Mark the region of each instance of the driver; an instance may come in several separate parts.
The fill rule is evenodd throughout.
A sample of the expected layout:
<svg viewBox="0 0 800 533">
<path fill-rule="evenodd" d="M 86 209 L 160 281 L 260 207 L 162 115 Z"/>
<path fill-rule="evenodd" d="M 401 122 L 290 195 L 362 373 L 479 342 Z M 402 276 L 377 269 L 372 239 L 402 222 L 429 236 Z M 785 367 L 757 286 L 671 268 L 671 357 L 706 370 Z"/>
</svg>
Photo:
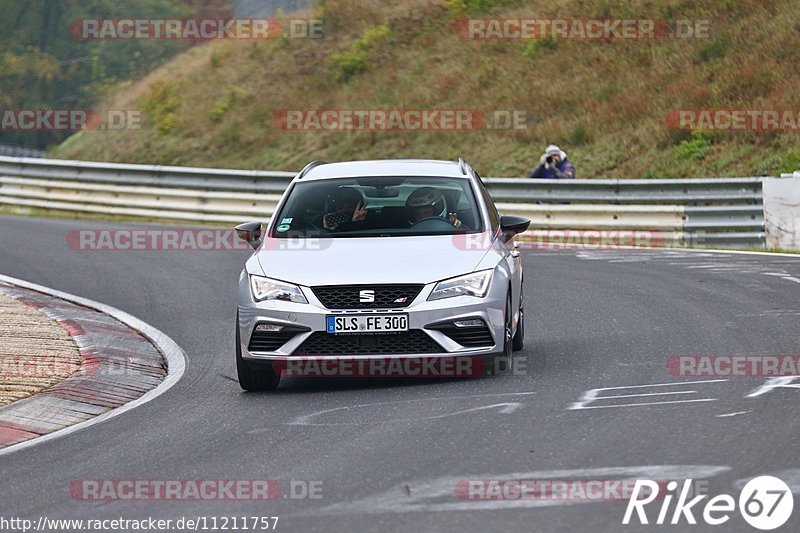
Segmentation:
<svg viewBox="0 0 800 533">
<path fill-rule="evenodd" d="M 325 213 L 322 219 L 323 227 L 327 230 L 334 231 L 338 230 L 345 231 L 353 229 L 358 226 L 356 223 L 364 220 L 367 215 L 367 210 L 362 196 L 360 192 L 354 188 L 342 186 L 338 188 L 327 197 L 325 204 Z"/>
<path fill-rule="evenodd" d="M 456 228 L 460 227 L 462 223 L 458 218 L 456 212 L 448 213 L 446 199 L 443 193 L 437 189 L 432 187 L 421 187 L 412 192 L 406 200 L 406 211 L 409 222 L 413 225 L 425 219 L 438 217 L 448 221 Z"/>
</svg>

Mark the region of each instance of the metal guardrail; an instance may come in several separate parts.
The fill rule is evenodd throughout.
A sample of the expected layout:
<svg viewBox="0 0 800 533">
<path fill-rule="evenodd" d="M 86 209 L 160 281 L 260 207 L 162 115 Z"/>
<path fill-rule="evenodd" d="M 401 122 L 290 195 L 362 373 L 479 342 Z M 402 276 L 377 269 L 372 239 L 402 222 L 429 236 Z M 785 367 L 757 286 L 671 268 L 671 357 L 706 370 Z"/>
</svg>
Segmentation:
<svg viewBox="0 0 800 533">
<path fill-rule="evenodd" d="M 760 204 L 762 199 L 761 178 L 741 178 L 709 179 L 634 179 L 628 180 L 610 179 L 554 180 L 507 178 L 489 178 L 485 180 L 493 197 L 506 201 L 530 202 L 545 201 L 567 201 L 579 203 L 632 204 L 706 204 L 710 203 L 729 204 Z"/>
<path fill-rule="evenodd" d="M 750 247 L 765 247 L 765 233 L 762 184 L 764 178 L 593 180 L 531 180 L 516 178 L 483 178 L 501 212 L 527 215 L 533 219 L 532 228 L 540 230 L 637 230 L 659 232 L 667 237 L 664 244 Z M 0 204 L 51 210 L 209 223 L 234 223 L 255 217 L 269 217 L 286 186 L 295 174 L 291 172 L 257 171 L 104 163 L 8 157 L 0 157 Z"/>
<path fill-rule="evenodd" d="M 256 171 L 149 165 L 141 165 L 43 159 L 0 157 L 0 176 L 30 177 L 35 178 L 121 185 L 166 187 L 237 192 L 259 192 L 282 193 L 295 174 L 294 172 L 271 171 Z"/>
</svg>

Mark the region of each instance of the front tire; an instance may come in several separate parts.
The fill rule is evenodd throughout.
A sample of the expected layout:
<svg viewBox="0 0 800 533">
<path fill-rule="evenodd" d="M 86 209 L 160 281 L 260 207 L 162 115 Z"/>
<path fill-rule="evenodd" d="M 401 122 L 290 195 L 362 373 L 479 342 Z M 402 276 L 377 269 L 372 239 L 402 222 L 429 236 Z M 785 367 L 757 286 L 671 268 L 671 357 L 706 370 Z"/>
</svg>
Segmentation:
<svg viewBox="0 0 800 533">
<path fill-rule="evenodd" d="M 257 367 L 244 360 L 242 356 L 239 328 L 239 316 L 237 311 L 236 326 L 236 364 L 239 384 L 245 391 L 260 392 L 275 390 L 278 386 L 280 381 L 280 374 L 276 374 L 271 364 L 264 364 Z"/>
<path fill-rule="evenodd" d="M 513 338 L 512 347 L 513 351 L 521 351 L 524 347 L 524 297 L 523 288 L 521 285 L 520 291 L 519 318 L 516 331 Z"/>
<path fill-rule="evenodd" d="M 511 314 L 511 296 L 509 287 L 509 291 L 507 299 L 504 319 L 503 338 L 503 350 L 502 354 L 498 355 L 493 358 L 493 368 L 490 370 L 495 374 L 505 374 L 511 372 L 513 367 L 513 353 L 512 346 L 513 342 L 511 332 L 512 315 Z"/>
</svg>

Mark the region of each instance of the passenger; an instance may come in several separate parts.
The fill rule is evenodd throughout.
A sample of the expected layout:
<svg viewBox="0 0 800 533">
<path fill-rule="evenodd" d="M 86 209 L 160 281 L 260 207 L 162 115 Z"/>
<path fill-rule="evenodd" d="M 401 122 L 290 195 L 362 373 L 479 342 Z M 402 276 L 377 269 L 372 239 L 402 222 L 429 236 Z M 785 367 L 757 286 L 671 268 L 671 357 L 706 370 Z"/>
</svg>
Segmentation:
<svg viewBox="0 0 800 533">
<path fill-rule="evenodd" d="M 327 197 L 325 204 L 325 213 L 322 219 L 323 226 L 326 230 L 333 231 L 347 231 L 356 229 L 361 225 L 356 223 L 364 221 L 367 215 L 367 210 L 361 193 L 357 190 L 353 188 L 344 186 L 338 188 Z"/>
</svg>

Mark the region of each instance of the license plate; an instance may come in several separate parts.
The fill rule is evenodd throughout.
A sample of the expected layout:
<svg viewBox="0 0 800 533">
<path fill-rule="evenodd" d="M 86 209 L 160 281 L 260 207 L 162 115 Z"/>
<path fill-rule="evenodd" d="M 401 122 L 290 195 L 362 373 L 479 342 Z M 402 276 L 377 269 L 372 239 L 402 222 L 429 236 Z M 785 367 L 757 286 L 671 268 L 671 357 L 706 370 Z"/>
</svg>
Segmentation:
<svg viewBox="0 0 800 533">
<path fill-rule="evenodd" d="M 408 331 L 408 314 L 362 314 L 360 315 L 328 315 L 326 318 L 326 331 L 331 334 L 348 333 L 386 333 Z"/>
</svg>

